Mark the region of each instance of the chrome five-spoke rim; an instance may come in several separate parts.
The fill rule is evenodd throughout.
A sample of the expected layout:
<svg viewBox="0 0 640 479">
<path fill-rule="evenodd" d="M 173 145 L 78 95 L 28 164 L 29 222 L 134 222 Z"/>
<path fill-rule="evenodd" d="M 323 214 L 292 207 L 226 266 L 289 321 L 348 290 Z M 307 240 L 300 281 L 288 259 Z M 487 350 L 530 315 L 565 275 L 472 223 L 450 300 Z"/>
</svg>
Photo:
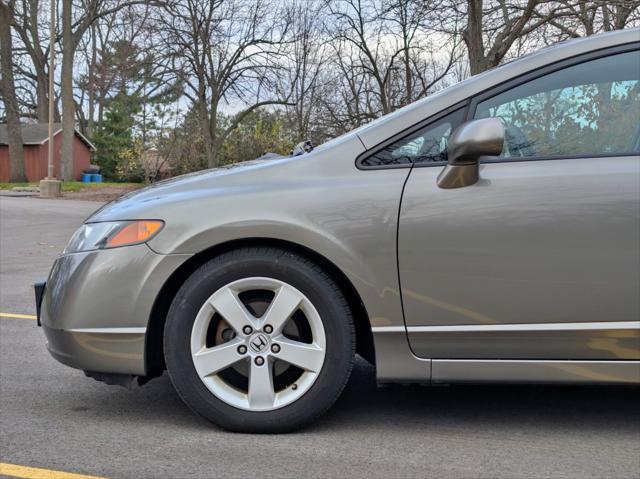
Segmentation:
<svg viewBox="0 0 640 479">
<path fill-rule="evenodd" d="M 318 376 L 324 363 L 326 344 L 324 329 L 318 312 L 306 296 L 294 287 L 276 279 L 260 277 L 252 277 L 235 281 L 223 287 L 210 296 L 199 311 L 193 325 L 191 337 L 191 354 L 196 371 L 207 388 L 218 398 L 231 406 L 250 411 L 267 411 L 282 407 L 295 401 L 307 392 Z"/>
</svg>

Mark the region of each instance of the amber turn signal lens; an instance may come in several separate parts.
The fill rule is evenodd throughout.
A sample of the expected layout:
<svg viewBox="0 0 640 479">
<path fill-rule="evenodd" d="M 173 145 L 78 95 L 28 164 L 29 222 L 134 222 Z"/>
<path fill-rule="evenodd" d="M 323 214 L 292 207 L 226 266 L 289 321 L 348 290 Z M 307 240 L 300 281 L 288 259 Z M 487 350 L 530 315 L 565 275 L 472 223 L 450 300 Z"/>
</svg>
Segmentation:
<svg viewBox="0 0 640 479">
<path fill-rule="evenodd" d="M 106 242 L 106 248 L 122 246 L 130 244 L 145 242 L 157 233 L 163 227 L 163 222 L 155 220 L 140 220 L 128 224 L 121 229 Z"/>
</svg>

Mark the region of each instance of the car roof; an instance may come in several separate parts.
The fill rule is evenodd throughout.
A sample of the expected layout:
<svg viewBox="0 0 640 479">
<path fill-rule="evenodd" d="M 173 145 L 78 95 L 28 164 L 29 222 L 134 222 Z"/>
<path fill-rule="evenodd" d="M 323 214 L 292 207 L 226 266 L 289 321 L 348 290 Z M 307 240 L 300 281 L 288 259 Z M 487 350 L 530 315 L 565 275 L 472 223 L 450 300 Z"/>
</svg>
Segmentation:
<svg viewBox="0 0 640 479">
<path fill-rule="evenodd" d="M 384 116 L 353 131 L 364 145 L 368 149 L 443 110 L 496 85 L 545 66 L 574 56 L 614 46 L 640 41 L 640 28 L 633 28 L 565 41 L 520 57 L 503 65 L 474 76 Z"/>
</svg>

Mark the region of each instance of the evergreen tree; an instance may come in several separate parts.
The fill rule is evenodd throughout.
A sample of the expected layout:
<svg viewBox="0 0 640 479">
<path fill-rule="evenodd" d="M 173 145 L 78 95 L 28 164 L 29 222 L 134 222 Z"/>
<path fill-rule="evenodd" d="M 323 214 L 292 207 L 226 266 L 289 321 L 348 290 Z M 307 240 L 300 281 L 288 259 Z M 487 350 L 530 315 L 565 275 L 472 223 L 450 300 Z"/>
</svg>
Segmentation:
<svg viewBox="0 0 640 479">
<path fill-rule="evenodd" d="M 133 147 L 133 131 L 135 123 L 135 116 L 140 110 L 140 99 L 135 96 L 128 96 L 125 92 L 121 92 L 108 101 L 103 121 L 99 125 L 93 139 L 97 149 L 95 160 L 100 167 L 106 179 L 115 179 L 119 156 L 125 150 Z"/>
</svg>

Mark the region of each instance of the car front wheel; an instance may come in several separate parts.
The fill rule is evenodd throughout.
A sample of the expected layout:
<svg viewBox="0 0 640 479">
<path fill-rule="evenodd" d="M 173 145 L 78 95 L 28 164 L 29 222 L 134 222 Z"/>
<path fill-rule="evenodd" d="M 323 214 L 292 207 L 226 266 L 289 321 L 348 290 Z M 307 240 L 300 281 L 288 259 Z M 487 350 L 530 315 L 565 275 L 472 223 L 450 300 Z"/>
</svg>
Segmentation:
<svg viewBox="0 0 640 479">
<path fill-rule="evenodd" d="M 301 256 L 276 248 L 243 248 L 223 254 L 207 262 L 192 274 L 176 295 L 168 314 L 164 335 L 165 360 L 170 378 L 180 396 L 194 411 L 216 424 L 230 430 L 242 432 L 284 432 L 298 428 L 317 418 L 333 404 L 346 384 L 353 364 L 355 338 L 352 318 L 347 302 L 336 283 L 316 264 Z"/>
</svg>

